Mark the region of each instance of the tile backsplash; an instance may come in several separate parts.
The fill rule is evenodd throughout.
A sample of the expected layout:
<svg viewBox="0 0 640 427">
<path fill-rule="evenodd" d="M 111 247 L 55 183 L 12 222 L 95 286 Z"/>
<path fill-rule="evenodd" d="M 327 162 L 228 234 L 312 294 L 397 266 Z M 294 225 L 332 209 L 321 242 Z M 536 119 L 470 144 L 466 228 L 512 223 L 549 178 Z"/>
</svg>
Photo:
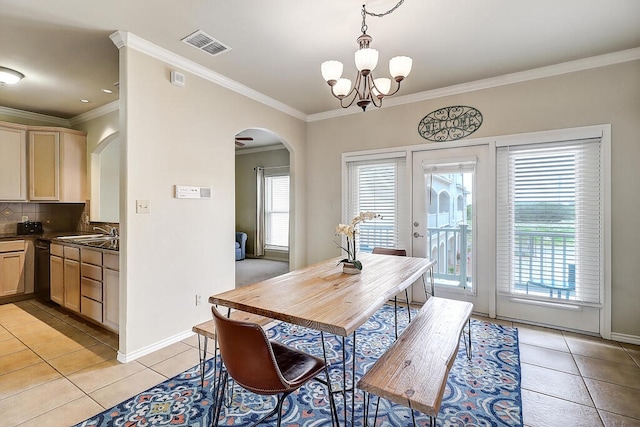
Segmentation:
<svg viewBox="0 0 640 427">
<path fill-rule="evenodd" d="M 42 222 L 45 231 L 74 231 L 83 229 L 86 225 L 83 220 L 86 218 L 85 210 L 88 211 L 84 204 L 78 203 L 74 204 L 68 203 L 30 203 L 8 202 L 0 202 L 0 233 L 13 233 L 17 231 L 17 222 L 23 222 L 23 218 L 28 218 L 29 221 L 37 221 Z"/>
</svg>

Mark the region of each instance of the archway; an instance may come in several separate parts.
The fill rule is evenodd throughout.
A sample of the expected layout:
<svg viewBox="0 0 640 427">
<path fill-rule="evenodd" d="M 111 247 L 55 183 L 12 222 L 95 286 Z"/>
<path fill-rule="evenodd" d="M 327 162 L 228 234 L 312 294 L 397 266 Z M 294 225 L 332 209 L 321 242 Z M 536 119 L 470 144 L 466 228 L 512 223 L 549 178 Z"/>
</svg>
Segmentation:
<svg viewBox="0 0 640 427">
<path fill-rule="evenodd" d="M 295 207 L 293 190 L 295 183 L 290 171 L 291 161 L 291 146 L 281 137 L 268 129 L 250 128 L 236 134 L 236 195 L 235 210 L 237 232 L 245 232 L 247 236 L 244 259 L 236 263 L 236 287 L 273 277 L 287 272 L 293 256 L 294 246 L 289 243 L 293 241 L 294 228 L 292 218 Z M 284 190 L 288 196 L 283 199 Z M 286 217 L 286 225 L 282 224 Z"/>
</svg>

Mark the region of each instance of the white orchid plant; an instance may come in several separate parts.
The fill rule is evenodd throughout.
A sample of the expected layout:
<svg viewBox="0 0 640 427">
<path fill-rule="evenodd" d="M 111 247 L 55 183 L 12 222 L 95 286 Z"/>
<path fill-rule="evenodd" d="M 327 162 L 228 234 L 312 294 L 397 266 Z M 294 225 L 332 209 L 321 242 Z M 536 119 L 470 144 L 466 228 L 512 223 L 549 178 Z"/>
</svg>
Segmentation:
<svg viewBox="0 0 640 427">
<path fill-rule="evenodd" d="M 358 225 L 368 220 L 373 220 L 378 218 L 382 218 L 382 216 L 373 212 L 361 212 L 353 218 L 350 224 L 344 224 L 340 223 L 336 228 L 336 236 L 344 235 L 346 238 L 346 247 L 336 243 L 336 245 L 343 249 L 347 254 L 347 258 L 340 260 L 338 264 L 343 263 L 352 263 L 356 269 L 362 270 L 362 263 L 356 259 L 356 236 L 358 233 Z"/>
</svg>

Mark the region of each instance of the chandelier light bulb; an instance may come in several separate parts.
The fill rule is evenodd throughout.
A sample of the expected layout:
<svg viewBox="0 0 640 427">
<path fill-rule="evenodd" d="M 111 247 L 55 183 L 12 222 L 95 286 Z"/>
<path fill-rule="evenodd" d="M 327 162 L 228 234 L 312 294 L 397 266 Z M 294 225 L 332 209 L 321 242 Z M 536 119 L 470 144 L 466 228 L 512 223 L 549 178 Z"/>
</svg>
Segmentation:
<svg viewBox="0 0 640 427">
<path fill-rule="evenodd" d="M 375 78 L 374 81 L 374 86 L 372 89 L 373 94 L 378 98 L 382 98 L 390 92 L 391 86 L 391 80 L 388 78 Z"/>
<path fill-rule="evenodd" d="M 368 48 L 364 48 L 356 51 L 355 54 L 355 64 L 359 72 L 367 71 L 370 72 L 374 70 L 377 65 L 378 59 L 378 52 L 376 49 Z"/>
<path fill-rule="evenodd" d="M 321 64 L 321 72 L 324 80 L 331 84 L 332 80 L 335 83 L 342 75 L 343 69 L 343 65 L 340 61 L 331 60 L 330 61 L 326 61 Z"/>
<path fill-rule="evenodd" d="M 334 94 L 338 97 L 344 97 L 350 92 L 351 88 L 351 80 L 344 78 L 339 78 L 336 83 L 333 89 Z"/>
<path fill-rule="evenodd" d="M 401 80 L 408 76 L 411 70 L 412 66 L 412 58 L 405 56 L 397 56 L 390 59 L 389 64 L 389 68 L 391 76 L 397 81 Z"/>
</svg>

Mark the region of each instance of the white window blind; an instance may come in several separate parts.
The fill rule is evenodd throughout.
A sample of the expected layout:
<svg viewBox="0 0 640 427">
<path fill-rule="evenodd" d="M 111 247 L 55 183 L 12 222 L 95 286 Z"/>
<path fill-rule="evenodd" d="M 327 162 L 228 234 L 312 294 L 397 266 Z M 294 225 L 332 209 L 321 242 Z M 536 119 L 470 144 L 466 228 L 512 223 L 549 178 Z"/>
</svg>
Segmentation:
<svg viewBox="0 0 640 427">
<path fill-rule="evenodd" d="M 408 190 L 405 184 L 406 162 L 405 156 L 396 158 L 347 161 L 345 201 L 343 205 L 345 209 L 343 221 L 348 222 L 360 212 L 372 211 L 379 214 L 383 217 L 374 221 L 367 221 L 359 226 L 358 245 L 359 251 L 370 252 L 376 247 L 396 248 L 407 249 L 407 242 L 402 239 L 399 225 L 408 221 L 408 210 L 405 205 L 408 198 Z"/>
<path fill-rule="evenodd" d="M 600 138 L 547 144 L 533 144 L 499 147 L 497 154 L 497 270 L 498 290 L 500 294 L 532 299 L 562 301 L 570 304 L 601 306 L 604 273 L 603 242 L 602 172 Z"/>
<path fill-rule="evenodd" d="M 274 175 L 272 176 L 265 176 L 265 221 L 266 235 L 265 242 L 267 247 L 284 249 L 289 247 L 289 186 L 290 180 L 289 175 Z"/>
</svg>

